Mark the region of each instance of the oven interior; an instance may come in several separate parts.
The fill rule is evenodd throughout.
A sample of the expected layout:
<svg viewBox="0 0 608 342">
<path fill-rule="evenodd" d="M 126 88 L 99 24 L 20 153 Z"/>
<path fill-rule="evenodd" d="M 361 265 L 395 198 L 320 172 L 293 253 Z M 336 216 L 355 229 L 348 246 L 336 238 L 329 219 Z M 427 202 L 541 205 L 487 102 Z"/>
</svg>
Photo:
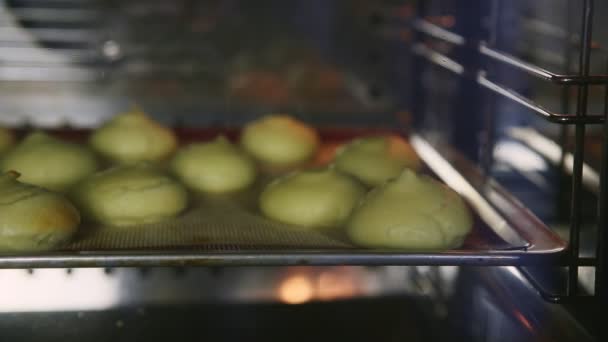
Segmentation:
<svg viewBox="0 0 608 342">
<path fill-rule="evenodd" d="M 477 189 L 485 189 L 496 183 L 513 195 L 522 210 L 530 210 L 540 222 L 571 245 L 552 257 L 522 255 L 504 262 L 492 253 L 478 260 L 455 257 L 436 259 L 365 258 L 353 253 L 329 260 L 311 253 L 309 261 L 272 255 L 245 263 L 214 259 L 212 266 L 202 267 L 210 255 L 172 266 L 162 254 L 123 260 L 115 256 L 72 254 L 64 262 L 54 256 L 0 256 L 0 339 L 5 340 L 52 341 L 149 339 L 221 340 L 252 339 L 326 340 L 345 339 L 367 340 L 588 341 L 602 333 L 600 316 L 606 305 L 606 276 L 607 138 L 605 119 L 608 108 L 608 30 L 601 24 L 608 7 L 603 1 L 535 0 L 454 1 L 450 0 L 321 1 L 157 0 L 0 0 L 0 123 L 22 133 L 37 129 L 65 132 L 92 130 L 132 104 L 137 104 L 155 119 L 178 130 L 234 129 L 264 114 L 283 112 L 328 130 L 387 129 L 422 138 L 432 147 L 448 147 L 476 168 L 481 180 Z"/>
</svg>

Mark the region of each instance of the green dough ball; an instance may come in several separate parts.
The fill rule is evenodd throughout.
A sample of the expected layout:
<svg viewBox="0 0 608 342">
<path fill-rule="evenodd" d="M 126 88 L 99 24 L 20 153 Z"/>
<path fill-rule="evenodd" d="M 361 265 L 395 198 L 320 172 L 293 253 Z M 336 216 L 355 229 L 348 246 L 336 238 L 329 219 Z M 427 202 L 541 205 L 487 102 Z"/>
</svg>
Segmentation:
<svg viewBox="0 0 608 342">
<path fill-rule="evenodd" d="M 126 166 L 119 166 L 93 175 L 81 183 L 74 191 L 73 198 L 85 217 L 91 220 L 118 227 L 152 223 L 175 217 L 186 208 L 188 196 L 185 188 L 180 184 L 147 163 Z"/>
<path fill-rule="evenodd" d="M 19 175 L 15 171 L 0 175 L 0 251 L 44 250 L 50 249 L 68 240 L 76 230 L 80 221 L 80 215 L 76 209 L 67 199 L 60 195 L 33 185 L 20 183 L 16 179 Z"/>
<path fill-rule="evenodd" d="M 211 142 L 192 144 L 178 151 L 171 164 L 172 169 L 182 182 L 194 190 L 213 193 L 223 193 L 241 190 L 248 187 L 254 182 L 256 175 L 255 163 L 246 154 L 233 145 L 223 136 Z"/>
<path fill-rule="evenodd" d="M 430 249 L 445 249 L 459 247 L 472 228 L 472 219 L 468 209 L 458 194 L 444 185 L 427 176 L 418 176 L 411 171 L 405 170 L 400 177 L 372 190 L 354 211 L 347 225 L 347 232 L 353 242 L 359 245 L 375 248 Z"/>
<path fill-rule="evenodd" d="M 306 124 L 288 116 L 282 115 L 276 115 L 274 116 L 267 116 L 248 124 L 243 131 L 241 138 L 241 143 L 244 149 L 263 165 L 272 169 L 289 169 L 300 165 L 310 160 L 314 155 L 319 146 L 319 137 L 314 129 Z"/>
<path fill-rule="evenodd" d="M 260 200 L 261 211 L 268 217 L 281 222 L 295 225 L 304 229 L 310 229 L 329 228 L 342 226 L 356 204 L 365 191 L 363 187 L 355 180 L 332 169 L 317 171 L 300 171 L 280 178 L 268 185 L 261 195 Z"/>
<path fill-rule="evenodd" d="M 102 127 L 93 133 L 90 139 L 90 143 L 94 150 L 110 161 L 118 163 L 133 163 L 143 161 L 160 161 L 169 157 L 177 147 L 177 139 L 175 135 L 172 131 L 149 118 L 140 110 L 136 108 L 129 112 L 117 116 L 112 119 Z"/>
<path fill-rule="evenodd" d="M 38 132 L 29 135 L 19 144 L 5 155 L 0 162 L 1 172 L 16 171 L 21 174 L 20 181 L 56 191 L 64 191 L 97 170 L 98 164 L 93 152 L 86 147 L 54 138 L 44 133 Z"/>
<path fill-rule="evenodd" d="M 358 139 L 341 148 L 337 153 L 335 160 L 335 164 L 338 169 L 357 178 L 364 183 L 370 186 L 380 185 L 386 181 L 398 177 L 404 168 L 418 169 L 420 166 L 420 160 L 410 145 L 402 139 L 396 136 L 381 136 L 379 137 L 371 137 Z"/>
<path fill-rule="evenodd" d="M 9 130 L 5 128 L 1 127 L 0 128 L 0 154 L 6 152 L 9 148 L 13 146 L 15 139 L 14 134 Z"/>
</svg>

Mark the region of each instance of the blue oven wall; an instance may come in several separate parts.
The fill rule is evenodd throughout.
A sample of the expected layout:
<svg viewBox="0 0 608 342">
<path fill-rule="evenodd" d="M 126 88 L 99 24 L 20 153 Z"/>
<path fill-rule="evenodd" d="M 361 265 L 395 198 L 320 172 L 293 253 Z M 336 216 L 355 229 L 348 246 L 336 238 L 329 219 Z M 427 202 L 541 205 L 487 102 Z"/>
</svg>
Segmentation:
<svg viewBox="0 0 608 342">
<path fill-rule="evenodd" d="M 547 127 L 546 123 L 528 110 L 513 101 L 497 95 L 479 86 L 476 76 L 479 70 L 484 70 L 495 79 L 527 97 L 535 93 L 535 86 L 530 77 L 509 67 L 490 63 L 481 57 L 477 49 L 479 41 L 486 41 L 499 50 L 514 54 L 524 33 L 519 16 L 523 6 L 535 6 L 519 1 L 427 1 L 418 3 L 418 17 L 434 18 L 450 15 L 454 16 L 456 22 L 450 30 L 466 38 L 465 47 L 455 47 L 449 50 L 449 56 L 464 67 L 464 75 L 456 75 L 437 66 L 418 56 L 413 57 L 410 80 L 413 94 L 407 106 L 413 110 L 416 129 L 451 145 L 475 162 L 517 197 L 545 222 L 555 222 L 557 218 L 556 207 L 558 172 L 546 162 L 547 167 L 522 171 L 508 165 L 519 157 L 513 152 L 522 151 L 541 160 L 543 156 L 514 141 L 507 133 L 514 127 Z M 513 160 L 498 160 L 494 158 L 497 146 L 510 148 L 508 156 Z M 423 41 L 428 38 L 422 33 L 416 33 L 416 41 Z"/>
<path fill-rule="evenodd" d="M 418 16 L 427 20 L 448 15 L 455 16 L 455 25 L 448 29 L 465 37 L 470 42 L 461 48 L 438 44 L 433 46 L 464 66 L 464 75 L 455 75 L 421 57 L 415 56 L 411 69 L 414 95 L 408 105 L 414 113 L 417 130 L 424 132 L 439 141 L 453 146 L 479 165 L 551 228 L 566 237 L 569 224 L 569 215 L 571 178 L 563 173 L 560 166 L 509 134 L 515 128 L 531 129 L 559 144 L 559 125 L 548 122 L 530 110 L 511 100 L 479 87 L 475 78 L 477 70 L 485 70 L 489 78 L 557 112 L 574 112 L 575 92 L 564 92 L 557 86 L 541 82 L 514 68 L 478 57 L 477 42 L 481 38 L 494 48 L 558 73 L 576 73 L 578 50 L 571 45 L 572 62 L 566 66 L 567 59 L 550 64 L 539 57 L 541 52 L 550 52 L 549 56 L 559 61 L 567 47 L 564 39 L 542 36 L 532 37 L 522 13 L 541 23 L 551 23 L 567 31 L 566 24 L 570 22 L 572 32 L 580 32 L 581 1 L 515 1 L 423 1 L 418 4 Z M 475 278 L 467 286 L 480 287 L 476 282 L 485 279 L 485 288 L 469 292 L 459 305 L 484 302 L 478 297 L 501 287 L 503 293 L 495 296 L 508 298 L 514 306 L 515 313 L 551 326 L 562 324 L 573 331 L 577 329 L 565 306 L 543 303 L 538 292 L 520 285 L 526 282 L 526 278 L 513 276 L 501 268 L 470 270 L 462 276 Z M 504 302 L 498 298 L 498 303 L 475 314 L 458 308 L 454 314 L 463 318 L 461 324 L 467 324 L 481 320 L 480 325 L 496 325 L 494 328 L 480 327 L 481 331 L 470 330 L 471 334 L 498 334 L 480 339 L 504 341 L 519 340 L 536 340 L 537 336 L 518 321 L 513 319 L 513 313 L 502 313 L 506 319 L 488 322 L 499 316 L 490 312 L 505 310 Z M 582 254 L 589 255 L 593 252 L 597 199 L 587 191 L 583 191 L 583 207 Z M 556 266 L 543 265 L 527 271 L 547 290 L 563 292 L 564 278 Z M 608 2 L 596 1 L 594 43 L 603 46 L 607 40 L 608 29 L 601 22 L 608 10 Z M 607 55 L 599 49 L 592 56 L 592 73 L 605 73 Z M 590 97 L 590 112 L 597 113 L 603 111 L 604 99 Z M 423 33 L 416 33 L 416 41 L 432 45 L 433 40 Z M 593 281 L 581 275 L 579 279 L 585 292 Z M 592 318 L 574 314 L 586 326 L 593 326 Z M 547 340 L 579 340 L 565 333 Z M 570 108 L 564 108 L 560 100 L 564 93 L 570 101 Z M 569 317 L 570 323 L 557 323 L 552 320 L 560 316 Z M 588 127 L 587 135 L 598 134 L 597 127 Z M 537 39 L 536 44 L 524 43 L 525 38 Z M 591 305 L 581 310 L 589 312 Z M 500 283 L 508 281 L 507 288 Z"/>
</svg>

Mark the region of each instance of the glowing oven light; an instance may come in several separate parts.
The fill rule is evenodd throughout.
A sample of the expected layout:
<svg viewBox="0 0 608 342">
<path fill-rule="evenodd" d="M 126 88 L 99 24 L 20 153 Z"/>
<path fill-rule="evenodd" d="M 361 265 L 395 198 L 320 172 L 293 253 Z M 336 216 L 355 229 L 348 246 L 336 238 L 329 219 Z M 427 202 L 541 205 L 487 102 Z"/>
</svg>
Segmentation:
<svg viewBox="0 0 608 342">
<path fill-rule="evenodd" d="M 325 269 L 321 271 L 310 270 L 303 272 L 292 273 L 285 276 L 280 283 L 277 289 L 277 296 L 280 301 L 287 304 L 300 304 L 308 302 L 312 300 L 332 300 L 348 298 L 362 294 L 361 275 L 351 268 L 345 267 L 337 267 L 330 269 Z"/>
<path fill-rule="evenodd" d="M 294 275 L 285 279 L 280 285 L 278 294 L 281 301 L 288 304 L 301 304 L 309 301 L 313 299 L 315 294 L 313 282 L 307 276 L 299 275 Z"/>
</svg>

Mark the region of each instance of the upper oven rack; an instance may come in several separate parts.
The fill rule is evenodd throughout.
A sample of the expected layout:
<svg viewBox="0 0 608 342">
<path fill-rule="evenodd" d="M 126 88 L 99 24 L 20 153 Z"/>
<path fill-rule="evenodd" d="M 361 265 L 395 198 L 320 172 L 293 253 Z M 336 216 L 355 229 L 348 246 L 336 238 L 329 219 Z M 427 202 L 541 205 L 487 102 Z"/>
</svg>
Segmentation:
<svg viewBox="0 0 608 342">
<path fill-rule="evenodd" d="M 425 18 L 423 5 L 419 4 L 418 17 L 412 20 L 411 27 L 416 34 L 412 48 L 413 53 L 423 59 L 461 77 L 468 77 L 474 80 L 478 85 L 504 98 L 521 105 L 548 122 L 575 126 L 575 135 L 572 172 L 572 187 L 570 232 L 569 236 L 567 289 L 565 293 L 547 292 L 532 276 L 528 277 L 545 299 L 555 302 L 580 295 L 578 288 L 578 268 L 584 265 L 595 267 L 595 295 L 606 299 L 608 284 L 607 277 L 608 257 L 607 252 L 608 242 L 608 122 L 606 118 L 608 110 L 608 74 L 590 74 L 590 56 L 593 50 L 599 50 L 605 54 L 605 48 L 592 41 L 592 27 L 595 11 L 594 0 L 584 0 L 582 6 L 580 34 L 575 35 L 568 32 L 550 32 L 541 29 L 540 35 L 550 34 L 566 42 L 568 49 L 578 51 L 578 64 L 576 72 L 564 74 L 553 72 L 533 63 L 522 60 L 493 46 L 482 38 L 476 37 L 469 38 L 432 22 Z M 563 94 L 561 113 L 549 110 L 537 102 L 490 78 L 482 63 L 470 65 L 465 65 L 447 55 L 438 49 L 427 43 L 428 39 L 460 49 L 464 49 L 478 56 L 480 61 L 488 61 L 534 77 L 544 82 L 564 87 L 576 87 L 577 93 L 575 108 L 575 113 L 568 113 L 569 109 L 567 94 Z M 595 256 L 589 260 L 579 257 L 580 240 L 582 190 L 585 126 L 603 124 L 602 166 L 600 174 L 597 248 Z M 589 86 L 604 86 L 604 106 L 603 113 L 588 114 Z M 494 12 L 490 16 L 490 31 L 498 29 L 500 4 L 504 0 L 494 0 L 490 3 Z M 565 126 L 562 126 L 562 133 L 560 137 L 562 163 L 567 152 L 565 146 Z M 567 20 L 572 21 L 571 14 Z"/>
</svg>

